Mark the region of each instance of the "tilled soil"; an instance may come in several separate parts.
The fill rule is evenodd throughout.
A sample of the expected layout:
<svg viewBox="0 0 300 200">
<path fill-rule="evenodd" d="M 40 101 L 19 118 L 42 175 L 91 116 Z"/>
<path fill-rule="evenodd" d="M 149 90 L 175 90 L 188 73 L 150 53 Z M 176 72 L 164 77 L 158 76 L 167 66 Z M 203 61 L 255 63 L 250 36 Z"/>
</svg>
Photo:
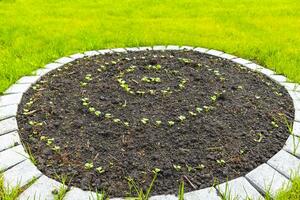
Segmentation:
<svg viewBox="0 0 300 200">
<path fill-rule="evenodd" d="M 259 165 L 265 162 L 281 149 L 289 135 L 286 121 L 291 122 L 294 114 L 292 101 L 285 89 L 263 76 L 230 61 L 190 51 L 146 51 L 100 55 L 76 60 L 45 76 L 25 94 L 19 109 L 17 118 L 23 143 L 27 144 L 37 161 L 37 167 L 46 175 L 58 180 L 63 176 L 67 176 L 73 186 L 77 186 L 83 189 L 98 191 L 105 190 L 110 197 L 127 196 L 129 191 L 128 181 L 132 179 L 142 188 L 146 189 L 153 177 L 153 169 L 160 169 L 152 194 L 164 194 L 177 193 L 180 179 L 185 181 L 185 192 L 208 187 L 217 182 L 223 182 L 244 175 Z"/>
</svg>

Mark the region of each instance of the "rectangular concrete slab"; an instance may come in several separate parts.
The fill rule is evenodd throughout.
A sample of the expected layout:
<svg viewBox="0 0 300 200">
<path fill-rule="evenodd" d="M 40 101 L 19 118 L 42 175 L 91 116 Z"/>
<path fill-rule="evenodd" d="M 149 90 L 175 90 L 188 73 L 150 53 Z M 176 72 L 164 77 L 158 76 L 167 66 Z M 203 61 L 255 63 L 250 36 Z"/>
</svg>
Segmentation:
<svg viewBox="0 0 300 200">
<path fill-rule="evenodd" d="M 228 199 L 243 200 L 249 198 L 252 200 L 262 200 L 263 198 L 261 194 L 248 182 L 246 178 L 242 177 L 235 179 L 230 181 L 226 183 L 224 183 L 216 187 L 222 195 Z"/>
<path fill-rule="evenodd" d="M 101 54 L 97 51 L 86 51 L 85 53 L 84 51 L 84 55 L 88 56 L 90 56 L 88 57 L 97 55 Z"/>
<path fill-rule="evenodd" d="M 217 56 L 219 57 L 230 60 L 236 58 L 236 56 L 230 54 L 224 53 L 222 54 Z"/>
<path fill-rule="evenodd" d="M 211 187 L 210 188 L 206 188 L 199 190 L 191 192 L 188 192 L 184 194 L 184 199 L 187 200 L 198 200 L 203 199 L 216 200 L 221 200 L 221 197 L 217 195 L 217 192 L 215 188 Z"/>
<path fill-rule="evenodd" d="M 0 107 L 6 106 L 9 105 L 19 104 L 22 98 L 22 94 L 21 93 L 19 94 L 13 94 L 0 96 Z"/>
<path fill-rule="evenodd" d="M 25 92 L 30 88 L 31 84 L 27 84 L 29 83 L 25 84 L 14 84 L 7 89 L 4 93 L 5 94 L 12 94 L 23 93 Z"/>
<path fill-rule="evenodd" d="M 72 187 L 69 192 L 67 192 L 63 200 L 97 200 L 97 194 L 93 192 L 89 191 L 84 191 L 78 188 L 74 187 Z M 102 195 L 98 194 L 98 198 L 102 197 L 100 196 Z"/>
<path fill-rule="evenodd" d="M 136 51 L 140 51 L 141 50 L 137 47 L 129 47 L 131 48 L 126 48 L 127 51 L 136 52 Z"/>
<path fill-rule="evenodd" d="M 272 157 L 267 163 L 278 171 L 284 175 L 288 178 L 290 178 L 294 176 L 295 174 L 299 174 L 300 166 L 300 160 L 296 157 L 292 155 L 284 150 L 281 150 Z"/>
<path fill-rule="evenodd" d="M 153 50 L 158 50 L 162 51 L 166 50 L 166 46 L 160 45 L 158 46 L 153 46 Z"/>
<path fill-rule="evenodd" d="M 35 200 L 39 199 L 44 200 L 54 200 L 54 198 L 53 191 L 58 190 L 63 186 L 62 184 L 58 182 L 43 175 L 34 183 L 20 195 L 18 199 L 21 200 Z"/>
<path fill-rule="evenodd" d="M 39 76 L 25 76 L 21 78 L 15 83 L 21 84 L 25 84 L 27 83 L 29 84 L 33 84 L 37 82 L 41 77 Z"/>
<path fill-rule="evenodd" d="M 193 50 L 200 53 L 204 53 L 208 51 L 209 51 L 209 49 L 198 47 Z"/>
<path fill-rule="evenodd" d="M 242 65 L 248 68 L 248 69 L 256 71 L 262 68 L 261 66 L 254 63 L 247 63 L 249 64 L 244 64 Z"/>
<path fill-rule="evenodd" d="M 25 152 L 23 147 L 20 145 L 17 146 L 12 148 L 10 148 L 4 151 L 0 152 L 0 171 L 4 171 L 9 168 L 27 159 L 28 157 L 28 156 Z"/>
<path fill-rule="evenodd" d="M 218 56 L 222 54 L 224 54 L 224 52 L 216 50 L 210 49 L 212 50 L 207 51 L 206 54 L 213 55 L 214 56 Z"/>
<path fill-rule="evenodd" d="M 196 47 L 188 46 L 182 46 L 181 45 L 180 50 L 192 50 Z"/>
<path fill-rule="evenodd" d="M 287 78 L 285 76 L 273 74 L 273 75 L 268 76 L 273 80 L 279 83 L 282 83 L 287 81 Z"/>
<path fill-rule="evenodd" d="M 297 135 L 295 136 L 300 136 L 300 122 L 294 121 L 293 126 L 293 130 L 292 134 Z"/>
<path fill-rule="evenodd" d="M 44 69 L 39 69 L 33 72 L 33 74 L 39 76 L 43 76 L 52 71 L 52 69 L 46 68 L 42 68 Z"/>
<path fill-rule="evenodd" d="M 0 135 L 4 135 L 5 134 L 19 129 L 18 128 L 17 122 L 15 117 L 13 117 L 11 118 L 5 119 L 1 121 L 0 122 Z"/>
<path fill-rule="evenodd" d="M 11 105 L 0 107 L 0 120 L 7 119 L 5 118 L 15 117 L 17 114 L 18 107 L 15 103 L 15 105 Z"/>
<path fill-rule="evenodd" d="M 139 48 L 141 51 L 152 50 L 152 47 L 148 46 L 144 46 L 146 47 L 139 47 Z"/>
<path fill-rule="evenodd" d="M 179 46 L 172 45 L 168 45 L 166 49 L 169 50 L 180 50 Z"/>
<path fill-rule="evenodd" d="M 75 59 L 68 57 L 63 57 L 58 59 L 54 62 L 58 63 L 65 64 L 73 61 Z"/>
<path fill-rule="evenodd" d="M 8 170 L 3 173 L 5 187 L 8 188 L 12 188 L 17 186 L 22 187 L 24 186 L 34 179 L 39 177 L 43 174 L 31 163 L 31 161 L 27 159 L 27 160 L 24 161 L 18 164 L 12 168 Z"/>
<path fill-rule="evenodd" d="M 300 138 L 294 135 L 290 135 L 287 140 L 283 148 L 285 150 L 298 157 L 300 157 Z"/>
<path fill-rule="evenodd" d="M 85 55 L 81 53 L 78 53 L 71 55 L 68 57 L 75 59 L 77 59 L 85 57 Z"/>
<path fill-rule="evenodd" d="M 156 195 L 158 196 L 153 196 L 148 199 L 150 200 L 178 200 L 178 197 L 175 197 L 175 195 Z"/>
<path fill-rule="evenodd" d="M 256 70 L 263 74 L 267 75 L 265 76 L 270 76 L 274 74 L 275 74 L 275 72 L 269 69 L 265 68 L 263 68 L 263 67 Z"/>
<path fill-rule="evenodd" d="M 295 121 L 300 122 L 300 110 L 295 110 Z"/>
<path fill-rule="evenodd" d="M 122 53 L 126 53 L 127 52 L 126 49 L 122 48 L 115 48 L 110 50 L 114 51 L 112 52 Z"/>
<path fill-rule="evenodd" d="M 246 178 L 254 185 L 257 190 L 263 193 L 269 192 L 272 197 L 274 197 L 278 191 L 279 190 L 285 187 L 290 183 L 288 179 L 274 169 L 268 165 L 267 164 L 263 164 L 258 167 L 250 172 L 251 173 L 246 174 Z"/>
<path fill-rule="evenodd" d="M 283 85 L 287 90 L 296 91 L 300 91 L 300 85 L 295 83 L 283 82 L 285 83 L 281 83 L 281 85 Z"/>
<path fill-rule="evenodd" d="M 103 55 L 105 54 L 112 53 L 113 53 L 111 50 L 107 49 L 103 50 L 98 50 L 99 53 Z"/>
<path fill-rule="evenodd" d="M 45 64 L 45 68 L 54 70 L 55 69 L 59 68 L 64 65 L 60 63 L 50 63 L 46 65 Z"/>
<path fill-rule="evenodd" d="M 0 151 L 3 151 L 4 150 L 12 147 L 21 144 L 18 132 L 16 131 L 12 132 L 11 132 L 7 134 L 0 136 Z"/>
<path fill-rule="evenodd" d="M 294 102 L 295 101 L 299 101 L 300 99 L 300 92 L 298 91 L 294 91 L 288 90 L 289 95 L 290 95 Z"/>
<path fill-rule="evenodd" d="M 232 61 L 239 64 L 244 65 L 247 67 L 246 64 L 251 64 L 252 62 L 251 61 L 240 58 L 235 58 L 233 59 L 232 60 Z"/>
</svg>

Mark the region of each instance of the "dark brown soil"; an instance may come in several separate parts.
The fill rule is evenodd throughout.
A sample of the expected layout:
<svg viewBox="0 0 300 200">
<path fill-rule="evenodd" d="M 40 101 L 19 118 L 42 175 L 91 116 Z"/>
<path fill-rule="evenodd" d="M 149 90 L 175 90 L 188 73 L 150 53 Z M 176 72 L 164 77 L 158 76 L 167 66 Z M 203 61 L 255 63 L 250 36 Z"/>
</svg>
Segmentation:
<svg viewBox="0 0 300 200">
<path fill-rule="evenodd" d="M 17 118 L 23 143 L 29 146 L 42 172 L 51 177 L 60 180 L 57 176 L 67 175 L 71 180 L 71 185 L 85 189 L 104 190 L 112 197 L 128 195 L 128 178 L 133 178 L 140 187 L 146 188 L 153 177 L 153 168 L 161 169 L 152 194 L 162 194 L 177 193 L 178 183 L 181 179 L 185 181 L 186 191 L 208 187 L 216 181 L 223 182 L 243 175 L 266 161 L 282 148 L 289 134 L 285 118 L 290 122 L 293 117 L 293 104 L 291 99 L 283 88 L 264 76 L 251 71 L 229 61 L 206 55 L 188 51 L 149 51 L 122 54 L 101 55 L 77 60 L 47 75 L 34 87 L 27 92 L 22 101 Z M 89 164 L 93 164 L 89 170 Z"/>
</svg>

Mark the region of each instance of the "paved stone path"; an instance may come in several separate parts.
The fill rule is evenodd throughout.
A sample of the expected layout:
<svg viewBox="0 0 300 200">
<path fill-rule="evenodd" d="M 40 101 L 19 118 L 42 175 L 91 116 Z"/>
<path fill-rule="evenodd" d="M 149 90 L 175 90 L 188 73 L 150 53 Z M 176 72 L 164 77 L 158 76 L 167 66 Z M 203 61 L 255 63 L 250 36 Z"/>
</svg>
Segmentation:
<svg viewBox="0 0 300 200">
<path fill-rule="evenodd" d="M 16 119 L 17 110 L 23 94 L 25 92 L 44 75 L 74 60 L 87 56 L 117 52 L 125 53 L 128 51 L 163 50 L 191 50 L 212 55 L 238 63 L 252 70 L 260 72 L 286 88 L 293 100 L 295 109 L 295 120 L 293 126 L 293 134 L 290 135 L 283 148 L 268 161 L 250 172 L 246 175 L 216 186 L 186 193 L 185 200 L 221 200 L 221 197 L 244 199 L 249 197 L 255 200 L 260 199 L 264 199 L 264 196 L 268 191 L 273 197 L 278 190 L 284 186 L 289 186 L 292 175 L 298 172 L 300 165 L 300 88 L 298 84 L 289 82 L 287 78 L 281 75 L 277 75 L 271 70 L 258 65 L 250 61 L 216 50 L 197 47 L 184 46 L 180 47 L 175 45 L 146 47 L 121 48 L 93 51 L 89 51 L 82 53 L 78 53 L 67 57 L 63 57 L 34 72 L 32 76 L 26 76 L 21 78 L 13 85 L 5 91 L 3 96 L 0 96 L 0 169 L 3 173 L 5 187 L 26 186 L 31 183 L 27 189 L 19 196 L 19 200 L 31 200 L 35 199 L 46 200 L 53 200 L 55 191 L 59 190 L 64 185 L 43 175 L 34 165 L 30 160 L 21 143 L 18 133 L 18 127 Z M 63 200 L 88 200 L 97 199 L 97 194 L 89 191 L 84 191 L 78 188 L 72 187 L 70 188 Z M 150 200 L 177 200 L 178 198 L 174 195 L 158 195 L 150 198 Z M 122 200 L 122 198 L 114 198 L 111 200 Z"/>
</svg>

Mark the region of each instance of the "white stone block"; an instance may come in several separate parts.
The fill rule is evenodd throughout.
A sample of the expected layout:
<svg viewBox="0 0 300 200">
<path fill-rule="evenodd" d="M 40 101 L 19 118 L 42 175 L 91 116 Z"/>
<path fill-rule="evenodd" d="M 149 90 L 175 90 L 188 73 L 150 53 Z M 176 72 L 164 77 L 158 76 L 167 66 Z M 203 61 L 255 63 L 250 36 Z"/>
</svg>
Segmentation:
<svg viewBox="0 0 300 200">
<path fill-rule="evenodd" d="M 0 171 L 4 171 L 9 168 L 27 159 L 28 157 L 28 156 L 25 152 L 23 147 L 20 145 L 17 146 L 9 149 L 8 149 L 4 151 L 0 152 Z"/>
<path fill-rule="evenodd" d="M 8 88 L 4 93 L 5 94 L 11 94 L 24 93 L 30 88 L 31 84 L 14 84 Z"/>
<path fill-rule="evenodd" d="M 300 138 L 296 136 L 292 135 L 290 135 L 287 140 L 283 148 L 285 150 L 298 157 L 300 157 Z"/>
<path fill-rule="evenodd" d="M 221 56 L 219 55 L 224 54 L 224 52 L 212 49 L 204 53 L 215 56 Z"/>
<path fill-rule="evenodd" d="M 87 51 L 83 53 L 85 54 L 84 55 L 88 56 L 89 57 L 101 54 L 97 51 Z"/>
<path fill-rule="evenodd" d="M 18 107 L 15 103 L 14 105 L 9 105 L 1 107 L 0 108 L 0 120 L 7 119 L 5 118 L 15 117 L 17 114 Z"/>
<path fill-rule="evenodd" d="M 252 200 L 262 200 L 263 198 L 259 192 L 248 182 L 246 178 L 242 177 L 240 177 L 225 183 L 224 183 L 216 187 L 222 195 L 229 199 L 243 200 L 249 198 Z"/>
<path fill-rule="evenodd" d="M 13 94 L 0 96 L 0 107 L 6 106 L 9 105 L 19 104 L 22 98 L 22 94 L 21 93 L 19 94 Z"/>
<path fill-rule="evenodd" d="M 300 136 L 300 122 L 295 121 L 293 124 L 293 130 L 292 134 L 297 135 L 295 136 Z"/>
<path fill-rule="evenodd" d="M 208 51 L 209 51 L 209 49 L 198 47 L 192 50 L 200 53 L 204 53 Z"/>
<path fill-rule="evenodd" d="M 26 190 L 19 196 L 19 200 L 35 200 L 39 199 L 44 200 L 54 200 L 54 196 L 53 191 L 57 190 L 58 191 L 63 185 L 60 183 L 43 175 L 34 183 Z"/>
<path fill-rule="evenodd" d="M 110 50 L 108 49 L 104 49 L 106 50 L 98 50 L 99 53 L 103 55 L 106 54 L 114 53 Z"/>
<path fill-rule="evenodd" d="M 0 135 L 2 135 L 13 131 L 18 130 L 18 126 L 17 123 L 16 118 L 12 117 L 13 118 L 8 118 L 4 120 L 0 121 Z"/>
<path fill-rule="evenodd" d="M 199 190 L 194 191 L 185 193 L 184 195 L 184 199 L 187 200 L 201 200 L 199 199 L 208 200 L 221 200 L 221 199 L 217 194 L 217 192 L 215 188 L 211 187 L 210 188 L 206 188 Z"/>
<path fill-rule="evenodd" d="M 153 46 L 153 50 L 157 50 L 162 51 L 166 50 L 166 46 L 158 45 L 160 46 Z"/>
<path fill-rule="evenodd" d="M 187 46 L 183 46 L 179 48 L 181 49 L 179 50 L 193 50 L 194 48 L 195 47 Z"/>
<path fill-rule="evenodd" d="M 41 77 L 39 76 L 25 76 L 21 78 L 15 83 L 20 84 L 24 84 L 28 83 L 29 84 L 33 84 L 37 82 Z"/>
<path fill-rule="evenodd" d="M 30 160 L 26 160 L 18 164 L 12 168 L 8 170 L 3 173 L 4 180 L 4 184 L 6 188 L 12 188 L 17 186 L 22 187 L 24 186 L 34 179 L 40 177 L 42 174 L 31 162 Z"/>
<path fill-rule="evenodd" d="M 293 83 L 285 82 L 280 84 L 283 85 L 287 90 L 296 91 L 300 91 L 300 85 L 296 83 Z"/>
<path fill-rule="evenodd" d="M 148 199 L 150 200 L 178 200 L 178 198 L 173 195 L 156 195 L 158 196 L 153 196 Z"/>
<path fill-rule="evenodd" d="M 250 67 L 245 65 L 247 64 L 251 64 L 252 62 L 248 60 L 240 58 L 236 58 L 232 59 L 233 62 L 243 65 L 249 68 Z"/>
<path fill-rule="evenodd" d="M 18 132 L 16 131 L 12 132 L 11 132 L 7 134 L 0 136 L 0 151 L 3 151 L 4 150 L 12 147 L 21 144 Z"/>
<path fill-rule="evenodd" d="M 283 174 L 288 178 L 290 178 L 294 176 L 295 174 L 299 174 L 300 166 L 300 160 L 296 157 L 292 155 L 284 150 L 281 150 L 270 159 L 267 163 L 277 170 L 278 171 Z"/>
<path fill-rule="evenodd" d="M 166 48 L 166 50 L 180 50 L 179 46 L 172 45 L 168 45 Z"/>
<path fill-rule="evenodd" d="M 73 59 L 79 59 L 85 57 L 85 55 L 81 53 L 78 53 L 68 56 Z"/>
<path fill-rule="evenodd" d="M 122 48 L 115 48 L 110 50 L 114 51 L 112 52 L 122 53 L 126 53 L 127 52 L 126 49 Z"/>
<path fill-rule="evenodd" d="M 273 80 L 279 83 L 282 83 L 287 81 L 288 80 L 285 76 L 273 74 L 273 75 L 268 76 Z"/>
<path fill-rule="evenodd" d="M 289 180 L 282 175 L 274 169 L 268 165 L 267 164 L 263 164 L 258 167 L 246 175 L 246 177 L 254 186 L 255 184 L 256 189 L 263 193 L 269 192 L 272 197 L 274 197 L 280 189 L 286 187 L 290 184 Z"/>
<path fill-rule="evenodd" d="M 54 62 L 58 63 L 65 64 L 73 61 L 75 59 L 68 57 L 63 57 L 58 59 Z"/>
<path fill-rule="evenodd" d="M 142 51 L 137 47 L 129 47 L 131 48 L 126 48 L 127 51 L 133 52 Z"/>
<path fill-rule="evenodd" d="M 58 68 L 59 68 L 65 64 L 57 63 L 50 63 L 46 65 L 45 64 L 45 68 L 49 69 L 54 70 Z"/>
<path fill-rule="evenodd" d="M 152 47 L 148 46 L 149 47 L 139 47 L 139 48 L 141 51 L 152 50 Z"/>
<path fill-rule="evenodd" d="M 236 56 L 225 53 L 222 54 L 217 56 L 219 57 L 230 60 L 236 58 Z"/>
<path fill-rule="evenodd" d="M 265 68 L 262 67 L 262 68 L 257 69 L 257 71 L 261 73 L 267 75 L 265 76 L 270 76 L 275 74 L 275 72 L 269 69 Z"/>
<path fill-rule="evenodd" d="M 64 200 L 97 200 L 97 194 L 93 192 L 89 191 L 84 191 L 78 188 L 74 187 L 72 187 L 68 193 L 67 191 L 65 198 L 64 196 Z M 99 199 L 101 196 L 99 193 L 98 195 Z"/>
<path fill-rule="evenodd" d="M 44 69 L 39 69 L 33 72 L 33 74 L 39 76 L 43 76 L 52 71 L 52 69 L 46 68 L 42 68 Z"/>
</svg>

